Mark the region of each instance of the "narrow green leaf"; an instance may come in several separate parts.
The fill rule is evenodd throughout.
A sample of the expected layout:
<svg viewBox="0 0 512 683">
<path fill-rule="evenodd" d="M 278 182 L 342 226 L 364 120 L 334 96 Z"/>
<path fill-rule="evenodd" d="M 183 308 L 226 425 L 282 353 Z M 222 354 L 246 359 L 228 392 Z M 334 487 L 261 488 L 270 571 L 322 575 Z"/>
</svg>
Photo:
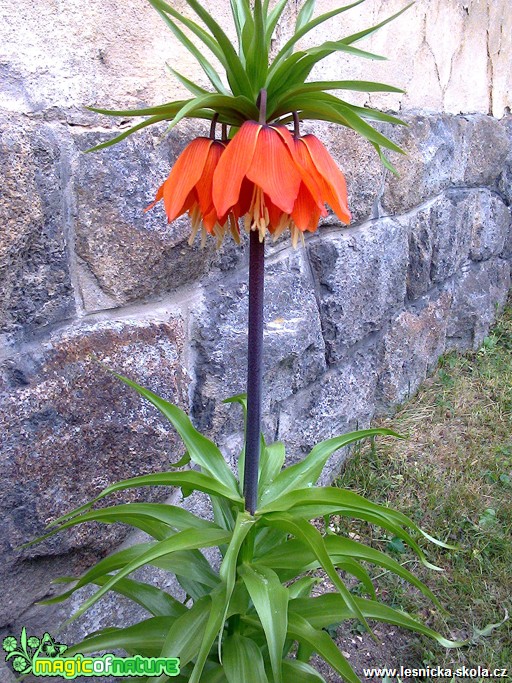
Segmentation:
<svg viewBox="0 0 512 683">
<path fill-rule="evenodd" d="M 258 486 L 260 492 L 266 490 L 272 483 L 281 471 L 285 460 L 285 445 L 281 442 L 276 442 L 261 449 L 261 453 L 259 467 L 259 479 Z"/>
<path fill-rule="evenodd" d="M 321 596 L 306 599 L 302 598 L 290 601 L 290 613 L 299 614 L 309 622 L 314 628 L 325 628 L 331 624 L 340 622 L 352 618 L 346 606 L 342 602 L 340 596 L 334 593 L 328 593 Z M 412 630 L 432 638 L 445 647 L 451 648 L 463 646 L 465 641 L 450 641 L 404 612 L 395 609 L 373 600 L 355 597 L 358 606 L 368 619 L 372 619 Z"/>
<path fill-rule="evenodd" d="M 279 109 L 273 112 L 272 118 L 281 116 L 286 112 L 301 111 L 301 118 L 305 118 L 304 111 L 313 114 L 313 118 L 324 119 L 349 127 L 371 142 L 381 145 L 401 154 L 406 154 L 402 149 L 370 125 L 358 114 L 353 106 L 327 93 L 307 93 L 284 100 L 281 104 Z"/>
<path fill-rule="evenodd" d="M 242 545 L 257 520 L 245 511 L 238 513 L 231 540 L 227 549 L 219 570 L 219 575 L 224 582 L 226 587 L 225 602 L 223 609 L 220 631 L 222 632 L 229 608 L 229 603 L 235 586 L 237 567 L 239 560 L 239 556 Z M 219 660 L 221 653 L 221 643 L 219 640 Z"/>
<path fill-rule="evenodd" d="M 148 0 L 150 3 L 157 11 L 162 12 L 171 16 L 185 26 L 200 39 L 203 43 L 219 61 L 225 68 L 226 65 L 224 59 L 224 55 L 217 41 L 206 31 L 200 26 L 190 19 L 176 10 L 170 5 L 162 0 Z"/>
<path fill-rule="evenodd" d="M 199 86 L 189 79 L 184 76 L 174 69 L 166 62 L 166 66 L 170 73 L 195 96 L 202 96 L 208 94 L 212 94 L 205 89 Z"/>
<path fill-rule="evenodd" d="M 410 529 L 421 534 L 430 541 L 442 547 L 451 547 L 438 540 L 434 539 L 411 520 L 400 512 L 371 502 L 353 492 L 332 487 L 312 487 L 290 492 L 277 499 L 258 512 L 258 514 L 274 511 L 288 511 L 290 515 L 294 517 L 310 519 L 328 514 L 337 514 L 365 520 L 384 528 L 405 541 L 417 555 L 425 566 L 437 571 L 443 571 L 427 561 L 423 552 L 413 538 L 403 527 Z"/>
<path fill-rule="evenodd" d="M 344 43 L 351 44 L 364 38 L 380 29 L 380 28 L 394 20 L 412 6 L 415 2 L 411 2 L 399 11 L 394 14 L 376 25 L 351 35 L 343 39 Z"/>
<path fill-rule="evenodd" d="M 77 524 L 90 521 L 98 521 L 106 523 L 124 522 L 128 519 L 136 520 L 138 516 L 163 523 L 175 530 L 182 530 L 190 528 L 219 528 L 213 523 L 203 519 L 178 506 L 161 503 L 128 503 L 91 511 L 73 518 L 59 527 L 59 531 Z"/>
<path fill-rule="evenodd" d="M 139 123 L 113 138 L 107 141 L 98 144 L 84 151 L 87 153 L 101 150 L 120 142 L 135 132 L 143 128 L 163 121 L 169 118 L 165 113 L 164 115 L 152 116 L 144 121 Z"/>
<path fill-rule="evenodd" d="M 152 107 L 147 107 L 139 109 L 121 110 L 112 110 L 90 106 L 87 106 L 86 109 L 93 112 L 115 117 L 131 117 L 157 115 L 165 115 L 169 118 L 177 113 L 185 103 L 192 101 L 189 99 L 187 100 L 179 100 Z"/>
<path fill-rule="evenodd" d="M 295 519 L 290 515 L 286 513 L 272 513 L 265 515 L 265 523 L 287 531 L 309 547 L 325 572 L 338 590 L 354 618 L 358 619 L 364 626 L 370 630 L 364 617 L 347 588 L 341 580 L 330 558 L 321 534 L 315 527 L 304 520 L 299 519 Z"/>
<path fill-rule="evenodd" d="M 220 451 L 215 444 L 195 429 L 184 411 L 133 381 L 117 373 L 113 373 L 116 377 L 135 390 L 157 408 L 173 425 L 185 444 L 192 461 L 201 466 L 205 473 L 213 476 L 234 494 L 238 496 L 238 491 L 236 479 L 227 465 Z M 221 96 L 206 96 L 197 100 L 205 100 L 211 97 L 223 97 Z"/>
<path fill-rule="evenodd" d="M 250 16 L 250 6 L 248 9 L 247 3 L 242 0 L 230 0 L 231 9 L 237 35 L 239 50 L 239 56 L 242 57 L 242 33 L 249 13 Z"/>
<path fill-rule="evenodd" d="M 290 637 L 307 644 L 312 648 L 332 667 L 341 675 L 346 683 L 361 683 L 358 677 L 353 670 L 348 662 L 326 632 L 312 627 L 308 620 L 290 609 L 288 630 Z"/>
<path fill-rule="evenodd" d="M 383 152 L 380 146 L 373 142 L 371 143 L 376 150 L 383 166 L 396 176 L 400 176 L 397 170 L 391 162 L 387 158 Z"/>
<path fill-rule="evenodd" d="M 254 558 L 258 558 L 260 556 L 265 554 L 271 550 L 284 543 L 288 537 L 287 533 L 281 530 L 264 526 L 257 529 L 256 533 L 254 549 Z"/>
<path fill-rule="evenodd" d="M 110 577 L 110 572 L 115 571 L 137 558 L 149 549 L 154 547 L 155 542 L 150 542 L 135 545 L 110 555 L 96 563 L 93 567 L 83 574 L 78 580 L 67 577 L 62 577 L 53 581 L 53 583 L 67 583 L 76 580 L 77 582 L 74 587 L 64 593 L 42 601 L 41 604 L 46 604 L 50 605 L 63 601 L 72 595 L 76 590 L 97 580 L 105 576 Z"/>
<path fill-rule="evenodd" d="M 68 621 L 67 623 L 76 619 L 94 604 L 121 579 L 142 566 L 152 563 L 159 558 L 178 550 L 195 549 L 213 546 L 228 541 L 231 536 L 228 532 L 212 529 L 202 530 L 192 529 L 180 532 L 168 539 L 156 543 L 148 550 L 122 568 L 93 595 L 83 603 Z"/>
<path fill-rule="evenodd" d="M 235 525 L 236 511 L 233 509 L 232 504 L 228 499 L 211 496 L 211 500 L 214 516 L 215 523 L 220 527 L 229 531 L 232 531 Z"/>
<path fill-rule="evenodd" d="M 336 9 L 321 15 L 315 19 L 307 23 L 298 30 L 295 31 L 294 34 L 281 49 L 272 63 L 270 71 L 273 73 L 283 60 L 283 59 L 289 55 L 294 45 L 305 35 L 317 26 L 333 17 L 350 9 L 364 2 L 366 0 L 356 0 L 356 1 L 348 5 L 337 8 Z"/>
<path fill-rule="evenodd" d="M 194 44 L 183 32 L 170 17 L 165 9 L 156 6 L 156 0 L 148 0 L 155 8 L 160 16 L 164 21 L 176 37 L 194 57 L 200 65 L 203 70 L 215 89 L 220 93 L 227 94 L 228 92 L 223 83 L 219 74 L 212 66 L 209 59 L 205 57 L 199 49 Z M 158 2 L 158 5 L 166 5 L 166 3 Z M 167 5 L 168 9 L 173 9 Z"/>
<path fill-rule="evenodd" d="M 223 655 L 222 662 L 228 683 L 240 683 L 244 682 L 259 683 L 268 683 L 268 679 L 265 673 L 264 664 L 262 654 L 255 642 L 250 639 L 235 633 L 231 636 L 225 639 L 223 647 Z"/>
<path fill-rule="evenodd" d="M 197 0 L 185 0 L 188 4 L 201 19 L 211 32 L 218 44 L 224 55 L 226 72 L 229 81 L 234 95 L 244 95 L 250 98 L 252 93 L 251 85 L 240 59 L 233 47 L 233 45 L 220 26 L 206 10 L 202 6 Z"/>
<path fill-rule="evenodd" d="M 296 683 L 326 683 L 326 682 L 322 675 L 319 673 L 311 666 L 308 663 L 296 660 L 286 659 L 283 663 L 283 673 L 286 681 L 290 680 Z"/>
<path fill-rule="evenodd" d="M 209 595 L 195 602 L 193 606 L 177 619 L 173 622 L 172 626 L 168 630 L 159 656 L 164 657 L 180 657 L 180 666 L 182 669 L 197 656 L 199 650 L 211 609 L 211 599 Z M 148 683 L 154 680 L 150 679 Z"/>
<path fill-rule="evenodd" d="M 247 75 L 251 84 L 253 84 L 253 94 L 255 97 L 264 86 L 268 69 L 268 52 L 266 46 L 265 26 L 263 17 L 261 0 L 254 0 L 254 27 L 252 33 L 252 38 L 249 49 L 245 54 L 246 67 Z"/>
<path fill-rule="evenodd" d="M 291 89 L 287 90 L 286 97 L 294 97 L 303 93 L 318 92 L 322 92 L 328 90 L 348 90 L 356 92 L 382 92 L 403 93 L 403 90 L 390 85 L 376 82 L 368 81 L 341 80 L 339 81 L 319 81 L 303 83 Z"/>
<path fill-rule="evenodd" d="M 267 51 L 270 47 L 273 34 L 281 16 L 289 0 L 279 0 L 269 14 L 268 11 L 268 0 L 265 0 L 264 7 L 264 15 L 267 16 L 266 39 Z"/>
<path fill-rule="evenodd" d="M 286 493 L 316 483 L 329 457 L 337 450 L 362 439 L 379 435 L 390 435 L 402 438 L 393 431 L 386 429 L 368 429 L 349 433 L 320 442 L 315 446 L 304 460 L 283 470 L 269 487 L 262 492 L 260 513 L 272 508 L 271 501 Z"/>
<path fill-rule="evenodd" d="M 146 656 L 155 656 L 159 655 L 169 629 L 175 621 L 175 617 L 154 617 L 125 628 L 109 628 L 87 637 L 79 643 L 69 647 L 66 652 L 66 656 L 72 656 L 78 653 L 90 653 L 105 650 L 109 651 L 120 648 L 127 652 L 136 651 Z"/>
<path fill-rule="evenodd" d="M 297 17 L 294 34 L 301 30 L 304 26 L 308 24 L 314 11 L 316 0 L 305 0 L 305 1 L 300 10 Z"/>
<path fill-rule="evenodd" d="M 309 597 L 311 591 L 313 587 L 319 583 L 321 579 L 317 577 L 302 577 L 290 585 L 288 587 L 289 596 L 290 600 L 297 598 L 304 598 Z"/>
<path fill-rule="evenodd" d="M 171 595 L 163 590 L 152 585 L 146 583 L 125 578 L 118 581 L 112 590 L 130 599 L 134 602 L 138 604 L 156 617 L 177 617 L 188 610 L 185 606 Z M 102 586 L 108 581 L 109 577 L 104 576 L 96 579 L 93 583 Z"/>
<path fill-rule="evenodd" d="M 229 602 L 225 583 L 222 583 L 210 593 L 211 601 L 211 606 L 200 647 L 196 659 L 194 667 L 191 674 L 189 683 L 200 683 L 205 663 L 216 638 L 221 634 L 224 621 L 223 615 L 225 614 L 226 606 Z"/>
<path fill-rule="evenodd" d="M 154 474 L 144 475 L 115 483 L 106 488 L 97 496 L 87 503 L 54 520 L 48 527 L 56 526 L 90 509 L 93 505 L 112 493 L 130 488 L 149 486 L 173 486 L 187 488 L 201 491 L 210 495 L 214 495 L 228 498 L 239 504 L 243 504 L 243 499 L 233 494 L 231 490 L 212 477 L 193 470 L 179 472 L 166 472 Z M 38 539 L 30 542 L 30 546 L 35 543 Z"/>
<path fill-rule="evenodd" d="M 270 568 L 257 564 L 244 563 L 239 567 L 238 571 L 246 586 L 260 620 L 265 633 L 275 683 L 282 683 L 282 660 L 287 631 L 288 590 L 282 585 L 280 579 Z"/>
</svg>

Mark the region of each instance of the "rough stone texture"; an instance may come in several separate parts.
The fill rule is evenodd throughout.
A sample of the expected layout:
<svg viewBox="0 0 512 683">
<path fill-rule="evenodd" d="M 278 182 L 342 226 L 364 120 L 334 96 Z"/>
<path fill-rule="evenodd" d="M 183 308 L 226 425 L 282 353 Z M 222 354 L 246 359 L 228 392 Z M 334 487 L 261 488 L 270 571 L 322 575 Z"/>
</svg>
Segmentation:
<svg viewBox="0 0 512 683">
<path fill-rule="evenodd" d="M 319 441 L 367 426 L 374 412 L 374 395 L 376 390 L 378 375 L 378 367 L 376 351 L 371 343 L 357 349 L 348 362 L 342 362 L 322 376 L 319 380 L 283 403 L 280 408 L 279 417 L 278 439 L 286 444 L 290 463 L 301 459 Z M 321 480 L 327 482 L 347 455 L 346 449 L 332 456 Z"/>
<path fill-rule="evenodd" d="M 494 320 L 499 309 L 505 303 L 510 287 L 510 262 L 495 257 L 486 261 L 467 264 L 456 277 L 454 283 L 452 309 L 447 330 L 447 349 L 456 349 L 460 350 L 479 347 L 487 333 L 490 325 Z"/>
<path fill-rule="evenodd" d="M 12 117 L 0 117 L 0 174 L 2 181 L 0 200 L 0 333 L 13 333 L 22 331 L 26 334 L 45 326 L 72 317 L 76 311 L 69 271 L 67 255 L 68 246 L 65 224 L 65 210 L 67 175 L 59 138 L 49 126 L 20 126 L 20 121 Z"/>
<path fill-rule="evenodd" d="M 358 229 L 334 230 L 327 239 L 311 240 L 308 246 L 308 252 L 318 289 L 319 306 L 328 360 L 330 364 L 336 363 L 345 357 L 352 346 L 369 334 L 380 329 L 393 312 L 403 305 L 406 290 L 407 250 L 404 227 L 398 222 L 387 218 L 369 223 Z"/>
<path fill-rule="evenodd" d="M 68 332 L 52 335 L 40 349 L 11 357 L 2 363 L 0 379 L 0 422 L 2 434 L 2 468 L 4 485 L 0 499 L 1 516 L 3 609 L 0 624 L 8 623 L 47 590 L 48 575 L 81 568 L 106 552 L 127 533 L 123 528 L 105 527 L 99 537 L 97 526 L 78 528 L 21 552 L 16 547 L 40 534 L 47 522 L 92 498 L 111 482 L 163 469 L 169 460 L 177 460 L 183 449 L 169 425 L 133 391 L 112 376 L 94 360 L 93 355 L 119 371 L 134 378 L 182 406 L 187 404 L 188 377 L 183 365 L 183 324 L 179 318 L 170 318 L 164 322 L 125 321 L 84 325 Z M 140 490 L 128 495 L 129 499 L 145 499 L 149 493 Z M 163 493 L 155 491 L 152 498 Z"/>
<path fill-rule="evenodd" d="M 510 210 L 499 196 L 486 189 L 476 190 L 451 189 L 404 218 L 409 235 L 409 264 L 407 280 L 407 296 L 413 300 L 425 294 L 434 286 L 442 283 L 456 273 L 469 258 L 474 261 L 482 261 L 498 255 L 503 252 L 510 231 L 511 217 Z"/>
<path fill-rule="evenodd" d="M 200 249 L 185 244 L 190 230 L 185 219 L 168 228 L 161 206 L 143 213 L 188 138 L 208 132 L 204 124 L 179 126 L 162 142 L 165 126 L 137 133 L 115 148 L 85 156 L 83 150 L 126 129 L 127 120 L 105 118 L 84 109 L 84 103 L 120 108 L 161 103 L 186 94 L 165 74 L 165 60 L 207 86 L 205 75 L 173 38 L 146 0 L 128 0 L 122 10 L 111 0 L 41 2 L 1 0 L 0 213 L 2 235 L 0 253 L 0 415 L 4 485 L 0 495 L 3 566 L 0 572 L 4 596 L 2 622 L 9 628 L 51 629 L 69 614 L 69 604 L 48 613 L 30 605 L 47 592 L 51 576 L 79 572 L 120 541 L 127 530 L 110 527 L 80 528 L 20 553 L 15 546 L 41 532 L 45 522 L 89 498 L 111 480 L 162 468 L 182 453 L 174 433 L 155 411 L 90 361 L 90 352 L 186 408 L 206 434 L 219 440 L 231 464 L 241 447 L 241 410 L 220 404 L 221 399 L 245 389 L 247 245 Z M 292 252 L 286 235 L 267 248 L 265 343 L 265 435 L 286 442 L 290 462 L 298 460 L 319 440 L 367 424 L 376 411 L 386 411 L 412 394 L 444 350 L 478 348 L 510 287 L 512 175 L 512 116 L 497 120 L 510 105 L 512 17 L 506 0 L 445 3 L 420 0 L 393 24 L 368 38 L 361 47 L 394 57 L 386 64 L 334 54 L 313 74 L 320 79 L 360 78 L 401 85 L 405 94 L 339 94 L 348 100 L 402 114 L 409 128 L 380 128 L 407 151 L 409 156 L 389 155 L 401 174 L 398 179 L 383 170 L 371 146 L 346 129 L 325 124 L 303 125 L 321 138 L 347 176 L 353 227 L 343 230 L 331 213 L 314 236 L 306 236 L 306 249 Z M 369 1 L 336 19 L 329 29 L 329 39 L 353 33 L 403 8 L 403 0 Z M 127 601 L 110 599 L 98 605 L 68 636 L 73 643 L 85 632 L 114 623 L 127 623 L 136 616 Z M 291 3 L 276 31 L 274 48 L 284 43 L 296 18 L 298 3 Z M 228 1 L 203 3 L 227 27 Z M 326 27 L 319 27 L 301 46 L 325 40 Z M 340 452 L 328 464 L 325 481 L 347 454 Z M 324 0 L 322 12 L 339 5 L 338 0 Z M 185 503 L 202 512 L 196 500 Z"/>
<path fill-rule="evenodd" d="M 399 173 L 399 178 L 388 175 L 382 202 L 384 212 L 393 214 L 400 213 L 419 205 L 427 199 L 434 197 L 447 188 L 465 186 L 473 187 L 498 185 L 502 173 L 510 153 L 510 128 L 505 124 L 507 118 L 498 123 L 490 117 L 479 115 L 456 117 L 440 114 L 431 115 L 421 114 L 404 118 L 409 124 L 409 128 L 396 128 L 392 135 L 393 140 L 407 152 L 407 156 L 393 154 L 392 159 Z"/>
<path fill-rule="evenodd" d="M 304 253 L 298 250 L 283 257 L 276 257 L 267 262 L 265 278 L 264 378 L 266 426 L 270 434 L 275 432 L 275 406 L 300 389 L 314 382 L 325 370 L 325 350 L 313 286 Z M 196 377 L 193 402 L 193 414 L 198 427 L 214 437 L 240 429 L 239 415 L 229 407 L 219 405 L 219 400 L 245 391 L 247 342 L 247 270 L 243 269 L 234 276 L 226 279 L 214 290 L 206 292 L 202 308 L 193 314 L 192 331 L 192 346 L 195 357 Z"/>
<path fill-rule="evenodd" d="M 428 373 L 436 364 L 445 347 L 447 322 L 453 297 L 449 291 L 443 291 L 438 296 L 434 296 L 398 314 L 388 327 L 382 339 L 383 351 L 382 359 L 379 369 L 379 383 L 377 391 L 378 402 L 383 406 L 396 405 L 402 402 L 414 394 Z"/>
</svg>

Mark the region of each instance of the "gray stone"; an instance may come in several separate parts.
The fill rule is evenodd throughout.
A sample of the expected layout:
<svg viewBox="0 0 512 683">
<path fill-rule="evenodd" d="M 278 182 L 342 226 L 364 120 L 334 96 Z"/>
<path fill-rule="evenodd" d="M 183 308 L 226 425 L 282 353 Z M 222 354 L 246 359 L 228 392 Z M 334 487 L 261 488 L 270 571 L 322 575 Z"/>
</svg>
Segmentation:
<svg viewBox="0 0 512 683">
<path fill-rule="evenodd" d="M 185 215 L 168 226 L 162 202 L 145 214 L 144 209 L 152 202 L 159 186 L 167 177 L 174 162 L 189 140 L 202 131 L 186 126 L 180 133 L 175 131 L 162 142 L 154 131 L 144 131 L 111 148 L 92 154 L 82 153 L 88 148 L 107 139 L 104 134 L 80 133 L 75 140 L 78 151 L 75 181 L 76 203 L 76 249 L 80 262 L 78 277 L 84 306 L 87 311 L 94 311 L 106 306 L 116 306 L 173 292 L 179 287 L 196 281 L 213 266 L 222 271 L 231 269 L 244 255 L 234 244 L 226 244 L 226 249 L 217 252 L 214 238 L 208 239 L 205 249 L 200 249 L 198 236 L 192 248 L 187 243 L 190 233 L 190 221 Z M 229 236 L 225 242 L 233 242 Z"/>
<path fill-rule="evenodd" d="M 390 406 L 395 406 L 413 395 L 430 370 L 435 366 L 440 355 L 444 352 L 448 319 L 452 297 L 449 291 L 441 291 L 438 295 L 420 302 L 415 306 L 400 312 L 394 319 L 385 333 L 382 340 L 383 349 L 381 365 L 379 369 L 379 381 L 377 399 L 380 411 L 388 411 Z"/>
<path fill-rule="evenodd" d="M 273 434 L 275 430 L 275 405 L 304 386 L 316 380 L 325 370 L 325 351 L 315 297 L 303 250 L 299 248 L 295 251 L 267 260 L 265 280 L 264 377 L 266 434 Z M 203 306 L 193 314 L 191 335 L 196 371 L 193 406 L 193 415 L 199 429 L 207 431 L 211 437 L 218 438 L 219 433 L 230 434 L 241 429 L 240 412 L 220 403 L 221 399 L 246 391 L 247 317 L 248 294 L 247 269 L 243 268 L 240 272 L 217 283 L 216 288 L 206 292 Z"/>
<path fill-rule="evenodd" d="M 393 140 L 407 152 L 407 156 L 393 155 L 393 161 L 400 175 L 396 177 L 389 175 L 386 182 L 382 203 L 385 212 L 392 214 L 402 213 L 450 187 L 463 185 L 473 187 L 497 185 L 510 149 L 510 136 L 504 126 L 491 117 L 476 114 L 459 117 L 442 114 L 430 115 L 417 115 L 404 117 L 409 124 L 409 128 L 396 128 L 392 134 Z"/>
<path fill-rule="evenodd" d="M 115 526 L 103 527 L 100 534 L 96 525 L 81 526 L 20 552 L 19 545 L 41 534 L 46 523 L 97 495 L 108 484 L 129 477 L 165 469 L 168 461 L 176 461 L 184 450 L 175 432 L 158 412 L 96 362 L 94 355 L 110 367 L 137 380 L 173 402 L 185 407 L 188 397 L 188 378 L 183 363 L 184 324 L 178 317 L 162 322 L 127 321 L 84 325 L 63 333 L 52 335 L 42 347 L 3 361 L 0 377 L 0 424 L 3 436 L 2 458 L 3 486 L 0 499 L 3 566 L 1 576 L 4 597 L 1 624 L 10 620 L 47 591 L 49 578 L 82 567 L 106 552 L 126 534 L 126 530 Z M 113 498 L 110 502 L 162 497 L 162 490 L 137 489 Z"/>
<path fill-rule="evenodd" d="M 465 350 L 470 349 L 477 349 L 481 344 L 497 314 L 506 301 L 508 292 L 510 288 L 510 263 L 500 258 L 494 257 L 486 261 L 469 264 L 458 274 L 454 282 L 453 299 L 447 330 L 447 349 Z"/>
<path fill-rule="evenodd" d="M 367 427 L 373 414 L 378 375 L 378 361 L 377 352 L 370 344 L 355 351 L 350 360 L 339 364 L 325 374 L 316 382 L 301 391 L 281 404 L 279 412 L 278 439 L 285 442 L 289 464 L 300 460 L 320 441 L 355 430 Z M 347 456 L 347 448 L 332 455 L 322 477 L 322 483 L 327 483 Z"/>
<path fill-rule="evenodd" d="M 505 205 L 499 196 L 485 189 L 472 192 L 472 204 L 469 208 L 469 214 L 472 219 L 472 228 L 470 258 L 475 261 L 485 260 L 502 253 L 512 232 L 512 217 L 510 208 Z"/>
<path fill-rule="evenodd" d="M 407 152 L 406 156 L 395 154 L 390 156 L 400 176 L 388 175 L 382 200 L 383 209 L 386 214 L 397 215 L 419 205 L 427 198 L 433 197 L 451 185 L 455 167 L 461 161 L 457 159 L 461 143 L 460 123 L 458 118 L 443 114 L 429 115 L 422 114 L 403 118 L 410 125 L 406 128 L 396 128 L 389 133 L 393 140 Z"/>
<path fill-rule="evenodd" d="M 497 183 L 510 152 L 511 140 L 510 131 L 492 116 L 475 115 L 460 117 L 462 137 L 462 147 L 461 151 L 462 163 L 462 175 L 455 174 L 455 182 L 462 182 L 469 186 L 493 186 Z"/>
<path fill-rule="evenodd" d="M 69 173 L 62 156 L 60 134 L 47 125 L 33 126 L 20 117 L 3 117 L 0 121 L 0 174 L 2 180 L 0 206 L 0 332 L 15 334 L 18 338 L 74 315 L 75 305 L 69 270 L 65 203 Z"/>
<path fill-rule="evenodd" d="M 406 220 L 409 224 L 409 264 L 407 282 L 407 293 L 409 298 L 413 300 L 425 294 L 435 285 L 443 282 L 455 273 L 468 258 L 471 237 L 470 222 L 467 209 L 467 192 L 453 190 L 439 196 L 431 203 L 408 216 Z"/>
<path fill-rule="evenodd" d="M 406 223 L 409 234 L 409 263 L 407 285 L 408 299 L 413 300 L 426 294 L 431 288 L 444 282 L 454 275 L 468 259 L 478 261 L 487 259 L 502 252 L 510 231 L 511 218 L 509 209 L 504 205 L 499 196 L 487 189 L 461 190 L 450 189 L 440 195 L 429 203 L 399 219 Z"/>
<path fill-rule="evenodd" d="M 403 304 L 406 290 L 407 255 L 407 238 L 404 226 L 389 218 L 370 222 L 359 228 L 333 232 L 327 236 L 308 242 L 308 253 L 317 285 L 323 334 L 326 346 L 328 363 L 335 364 L 346 357 L 351 347 L 366 336 L 380 329 Z"/>
</svg>

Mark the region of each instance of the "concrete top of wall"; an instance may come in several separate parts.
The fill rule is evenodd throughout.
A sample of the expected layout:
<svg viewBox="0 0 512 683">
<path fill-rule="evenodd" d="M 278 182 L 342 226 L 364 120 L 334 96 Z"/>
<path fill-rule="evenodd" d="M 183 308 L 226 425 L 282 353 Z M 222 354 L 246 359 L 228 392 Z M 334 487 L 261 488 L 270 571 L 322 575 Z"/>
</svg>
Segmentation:
<svg viewBox="0 0 512 683">
<path fill-rule="evenodd" d="M 0 0 L 1 27 L 0 70 L 3 108 L 13 112 L 30 113 L 54 108 L 79 110 L 89 104 L 111 107 L 158 104 L 183 95 L 182 87 L 165 71 L 165 61 L 207 85 L 204 75 L 193 59 L 181 46 L 146 0 L 87 0 L 40 0 L 36 3 L 31 0 Z M 323 79 L 358 78 L 386 82 L 406 89 L 405 95 L 356 95 L 352 101 L 387 109 L 416 109 L 463 113 L 480 112 L 501 118 L 512 99 L 512 17 L 508 0 L 417 0 L 415 4 L 394 22 L 360 43 L 360 47 L 388 56 L 389 62 L 376 62 L 338 55 L 327 58 L 316 75 Z M 311 44 L 330 38 L 339 38 L 381 21 L 405 5 L 407 0 L 370 0 L 317 29 L 307 40 Z M 204 0 L 203 5 L 211 10 L 231 36 L 233 32 L 228 0 Z M 281 42 L 289 33 L 294 21 L 296 2 L 291 2 L 276 32 L 276 42 Z M 317 14 L 340 5 L 340 0 L 318 0 Z M 173 6 L 191 16 L 192 12 L 184 0 L 173 0 Z"/>
</svg>

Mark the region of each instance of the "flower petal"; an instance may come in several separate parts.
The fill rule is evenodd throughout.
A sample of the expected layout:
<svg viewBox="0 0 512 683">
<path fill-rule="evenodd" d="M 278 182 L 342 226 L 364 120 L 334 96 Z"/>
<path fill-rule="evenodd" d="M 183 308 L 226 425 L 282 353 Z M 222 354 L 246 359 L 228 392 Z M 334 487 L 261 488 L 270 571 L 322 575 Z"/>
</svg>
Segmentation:
<svg viewBox="0 0 512 683">
<path fill-rule="evenodd" d="M 351 219 L 351 215 L 348 206 L 347 190 L 344 176 L 324 146 L 314 135 L 308 134 L 301 138 L 309 153 L 312 161 L 322 179 L 322 191 L 325 193 L 323 199 L 328 203 L 343 222 L 348 224 Z"/>
<path fill-rule="evenodd" d="M 258 136 L 253 158 L 247 173 L 247 178 L 263 189 L 264 192 L 276 206 L 286 213 L 291 213 L 300 185 L 301 177 L 291 154 L 281 136 L 272 126 L 263 126 Z"/>
<path fill-rule="evenodd" d="M 202 174 L 195 186 L 200 207 L 203 215 L 211 212 L 213 208 L 212 192 L 213 178 L 214 172 L 225 149 L 225 145 L 221 142 L 217 141 L 213 141 L 209 149 L 208 155 L 204 166 Z"/>
<path fill-rule="evenodd" d="M 243 180 L 252 161 L 258 136 L 262 126 L 254 121 L 245 121 L 234 137 L 228 144 L 220 159 L 214 174 L 213 180 L 212 193 L 213 202 L 219 216 L 225 216 L 238 201 Z"/>
<path fill-rule="evenodd" d="M 195 139 L 186 147 L 177 160 L 164 184 L 163 197 L 168 220 L 170 222 L 186 211 L 184 206 L 189 194 L 201 177 L 213 141 L 208 138 L 201 137 Z"/>
</svg>

